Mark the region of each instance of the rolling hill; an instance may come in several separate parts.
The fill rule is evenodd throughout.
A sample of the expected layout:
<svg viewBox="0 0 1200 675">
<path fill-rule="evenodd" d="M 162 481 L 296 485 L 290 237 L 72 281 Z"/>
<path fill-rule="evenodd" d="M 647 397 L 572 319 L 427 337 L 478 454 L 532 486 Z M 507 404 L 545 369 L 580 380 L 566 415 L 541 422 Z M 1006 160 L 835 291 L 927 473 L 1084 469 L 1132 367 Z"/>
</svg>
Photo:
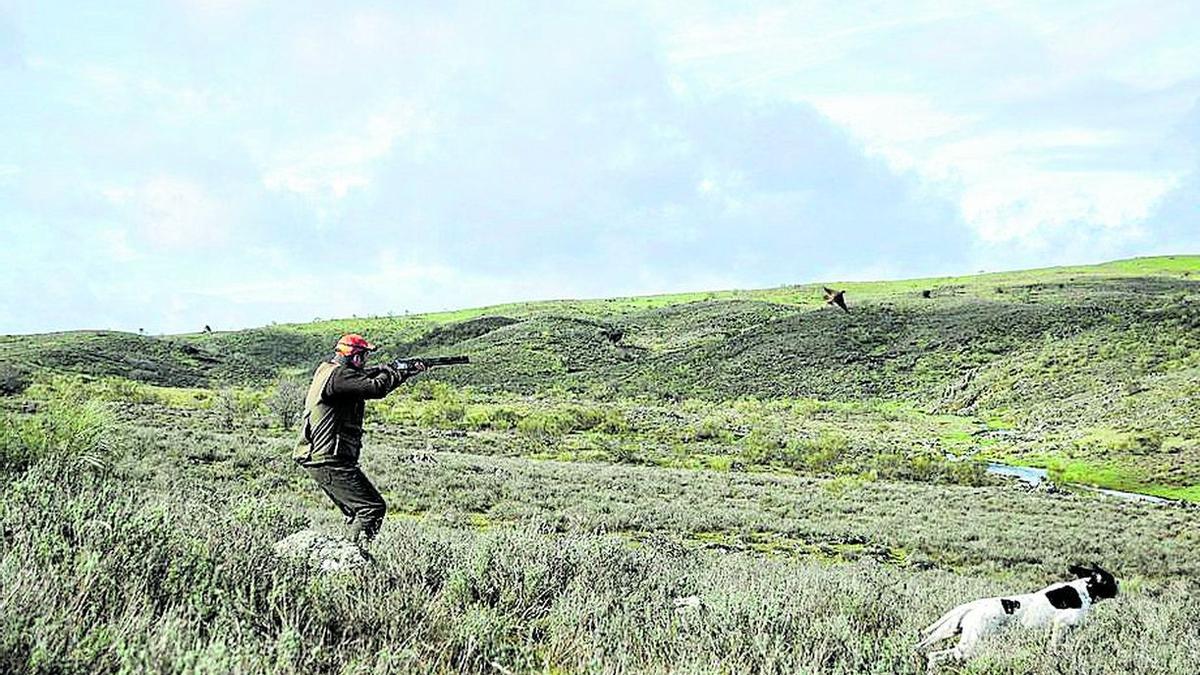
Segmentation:
<svg viewBox="0 0 1200 675">
<path fill-rule="evenodd" d="M 960 415 L 980 422 L 980 439 L 1003 437 L 1005 443 L 987 450 L 999 458 L 1058 468 L 1067 478 L 1118 487 L 1154 485 L 1186 490 L 1200 481 L 1200 256 L 1170 256 L 1119 261 L 1105 264 L 943 278 L 842 284 L 851 307 L 849 314 L 824 306 L 819 285 L 595 300 L 529 302 L 423 315 L 332 320 L 238 331 L 149 337 L 124 333 L 89 331 L 0 338 L 0 363 L 27 370 L 56 369 L 96 376 L 117 376 L 163 386 L 208 386 L 268 383 L 281 372 L 308 371 L 343 331 L 361 332 L 383 346 L 383 355 L 469 353 L 474 365 L 440 372 L 432 377 L 481 392 L 535 395 L 553 390 L 584 399 L 625 399 L 667 404 L 688 399 L 707 400 L 803 398 L 837 402 L 900 401 L 931 413 Z"/>
</svg>

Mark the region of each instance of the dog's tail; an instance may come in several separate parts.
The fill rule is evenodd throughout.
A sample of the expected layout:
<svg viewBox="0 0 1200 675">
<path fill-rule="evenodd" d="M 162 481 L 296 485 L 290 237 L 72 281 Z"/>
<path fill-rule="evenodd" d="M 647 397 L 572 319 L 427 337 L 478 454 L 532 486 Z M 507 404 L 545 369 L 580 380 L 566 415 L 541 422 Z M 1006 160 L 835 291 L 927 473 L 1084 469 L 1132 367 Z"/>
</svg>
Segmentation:
<svg viewBox="0 0 1200 675">
<path fill-rule="evenodd" d="M 952 637 L 960 632 L 961 622 L 965 615 L 973 609 L 972 604 L 968 603 L 954 608 L 950 610 L 923 631 L 924 638 L 917 645 L 917 649 L 923 649 L 945 639 Z"/>
</svg>

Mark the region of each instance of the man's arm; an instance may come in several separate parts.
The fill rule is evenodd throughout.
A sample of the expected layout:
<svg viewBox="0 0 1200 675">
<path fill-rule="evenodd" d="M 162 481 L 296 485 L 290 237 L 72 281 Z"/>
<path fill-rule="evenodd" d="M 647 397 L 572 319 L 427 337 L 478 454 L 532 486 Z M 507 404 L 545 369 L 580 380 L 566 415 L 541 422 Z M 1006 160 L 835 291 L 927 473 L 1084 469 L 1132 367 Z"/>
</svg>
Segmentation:
<svg viewBox="0 0 1200 675">
<path fill-rule="evenodd" d="M 327 399 L 349 398 L 368 399 L 381 399 L 405 380 L 392 369 L 386 367 L 358 370 L 343 366 L 336 368 L 327 382 L 323 395 Z"/>
</svg>

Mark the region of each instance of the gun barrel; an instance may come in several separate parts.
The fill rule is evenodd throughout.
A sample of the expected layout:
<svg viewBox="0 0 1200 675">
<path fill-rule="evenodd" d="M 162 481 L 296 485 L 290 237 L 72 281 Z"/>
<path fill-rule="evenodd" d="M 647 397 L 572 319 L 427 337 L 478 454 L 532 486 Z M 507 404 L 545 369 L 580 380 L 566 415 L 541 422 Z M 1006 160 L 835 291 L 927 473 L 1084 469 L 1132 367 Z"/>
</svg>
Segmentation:
<svg viewBox="0 0 1200 675">
<path fill-rule="evenodd" d="M 427 368 L 442 366 L 453 365 L 466 364 L 470 362 L 469 357 L 464 355 L 458 356 L 409 357 L 407 358 L 396 359 L 391 362 L 392 366 L 403 372 L 407 372 L 415 369 L 415 364 L 419 362 Z"/>
<path fill-rule="evenodd" d="M 429 366 L 455 365 L 462 364 L 470 363 L 469 357 L 465 355 L 459 356 L 448 356 L 417 358 Z"/>
</svg>

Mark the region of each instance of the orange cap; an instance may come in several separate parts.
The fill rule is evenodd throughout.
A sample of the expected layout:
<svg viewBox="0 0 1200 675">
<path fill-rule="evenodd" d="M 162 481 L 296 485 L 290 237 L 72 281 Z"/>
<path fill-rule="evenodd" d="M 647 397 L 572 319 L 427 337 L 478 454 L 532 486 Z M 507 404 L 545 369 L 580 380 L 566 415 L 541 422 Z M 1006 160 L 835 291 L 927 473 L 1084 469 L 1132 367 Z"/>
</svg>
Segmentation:
<svg viewBox="0 0 1200 675">
<path fill-rule="evenodd" d="M 358 334 L 346 334 L 338 341 L 335 352 L 339 355 L 350 356 L 363 351 L 374 351 L 377 347 Z"/>
</svg>

